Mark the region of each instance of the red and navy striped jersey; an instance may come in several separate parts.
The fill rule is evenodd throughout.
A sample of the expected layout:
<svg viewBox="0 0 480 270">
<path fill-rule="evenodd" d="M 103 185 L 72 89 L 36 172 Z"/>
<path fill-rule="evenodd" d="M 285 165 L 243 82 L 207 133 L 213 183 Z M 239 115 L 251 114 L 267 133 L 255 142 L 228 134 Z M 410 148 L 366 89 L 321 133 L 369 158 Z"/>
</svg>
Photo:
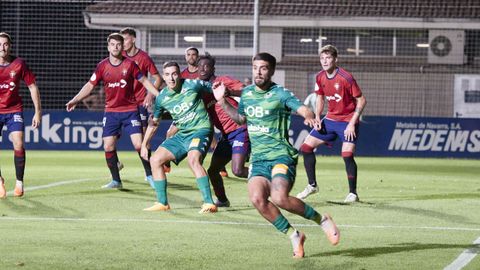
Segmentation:
<svg viewBox="0 0 480 270">
<path fill-rule="evenodd" d="M 0 65 L 0 113 L 12 113 L 19 112 L 23 110 L 23 105 L 22 100 L 19 94 L 20 84 L 20 80 L 23 80 L 27 86 L 35 83 L 35 76 L 28 67 L 22 58 L 14 57 L 14 60 L 9 64 L 4 66 Z"/>
<path fill-rule="evenodd" d="M 361 90 L 352 75 L 343 69 L 338 67 L 333 78 L 328 78 L 326 71 L 323 70 L 317 74 L 316 79 L 315 92 L 319 95 L 323 95 L 327 99 L 328 105 L 328 111 L 326 117 L 329 119 L 337 121 L 344 121 L 348 122 L 353 116 L 356 106 L 356 98 L 362 96 Z"/>
<path fill-rule="evenodd" d="M 105 112 L 125 112 L 137 110 L 137 103 L 135 98 L 134 81 L 141 79 L 143 75 L 139 68 L 135 63 L 135 62 L 127 58 L 124 58 L 121 63 L 115 66 L 110 63 L 109 58 L 106 58 L 99 63 L 95 71 L 90 78 L 90 83 L 96 85 L 101 81 L 103 81 L 105 96 Z"/>
</svg>

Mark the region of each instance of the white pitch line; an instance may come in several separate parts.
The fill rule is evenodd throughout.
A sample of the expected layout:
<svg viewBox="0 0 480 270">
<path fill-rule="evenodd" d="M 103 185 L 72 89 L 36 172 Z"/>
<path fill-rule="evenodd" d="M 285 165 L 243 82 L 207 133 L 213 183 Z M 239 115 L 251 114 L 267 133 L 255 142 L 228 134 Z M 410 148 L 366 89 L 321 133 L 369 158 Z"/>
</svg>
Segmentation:
<svg viewBox="0 0 480 270">
<path fill-rule="evenodd" d="M 45 217 L 5 217 L 0 217 L 0 221 L 50 221 L 89 222 L 135 222 L 133 223 L 142 222 L 160 223 L 183 224 L 199 224 L 222 225 L 239 225 L 262 226 L 271 226 L 271 223 L 243 222 L 219 221 L 210 221 L 192 220 L 184 219 L 180 220 L 164 219 L 137 219 L 135 218 L 131 219 L 119 218 L 99 219 L 79 218 Z M 405 226 L 383 225 L 338 225 L 339 227 L 350 228 L 387 229 L 407 229 L 442 230 L 475 231 L 480 231 L 479 228 L 461 228 L 449 227 L 429 227 L 421 226 L 423 227 Z M 298 227 L 316 227 L 316 224 L 291 224 Z"/>
<path fill-rule="evenodd" d="M 24 188 L 25 192 L 30 191 L 36 190 L 45 189 L 49 188 L 63 185 L 72 184 L 90 181 L 102 179 L 104 178 L 99 177 L 97 178 L 87 178 L 72 180 L 61 181 L 48 184 L 44 185 L 30 187 L 26 187 Z M 8 192 L 7 191 L 7 195 L 13 195 L 13 190 Z"/>
<path fill-rule="evenodd" d="M 140 219 L 96 219 L 74 218 L 60 218 L 38 217 L 0 217 L 0 221 L 5 220 L 20 220 L 43 221 L 73 221 L 96 222 L 143 222 L 166 223 L 179 223 L 202 224 L 240 225 L 265 226 L 272 226 L 268 223 L 238 222 L 216 221 L 180 220 L 162 220 Z M 387 225 L 353 225 L 346 224 L 342 225 L 338 225 L 339 227 L 350 228 L 359 228 L 382 229 L 420 229 L 429 230 L 452 231 L 480 231 L 480 228 L 450 227 L 435 227 L 423 226 L 419 227 L 409 226 Z M 25 191 L 29 191 L 45 189 L 58 186 L 79 183 L 102 179 L 105 177 L 99 177 L 97 178 L 87 178 L 72 180 L 60 181 L 44 185 L 29 187 L 25 188 Z M 300 227 L 314 227 L 319 225 L 313 224 L 291 224 Z M 11 196 L 14 191 L 10 191 L 6 193 Z"/>
<path fill-rule="evenodd" d="M 444 270 L 459 270 L 466 266 L 468 263 L 474 259 L 476 255 L 480 254 L 480 237 L 473 242 L 475 246 L 471 248 L 464 250 L 451 264 L 444 268 Z"/>
</svg>

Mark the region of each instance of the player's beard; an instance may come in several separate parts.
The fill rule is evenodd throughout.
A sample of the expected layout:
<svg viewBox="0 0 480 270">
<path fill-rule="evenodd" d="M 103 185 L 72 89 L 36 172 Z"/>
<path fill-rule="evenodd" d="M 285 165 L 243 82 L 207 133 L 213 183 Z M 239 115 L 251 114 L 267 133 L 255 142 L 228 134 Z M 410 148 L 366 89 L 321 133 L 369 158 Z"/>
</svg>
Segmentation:
<svg viewBox="0 0 480 270">
<path fill-rule="evenodd" d="M 268 84 L 270 82 L 264 78 L 256 77 L 254 80 L 256 86 L 260 88 L 262 88 Z"/>
</svg>

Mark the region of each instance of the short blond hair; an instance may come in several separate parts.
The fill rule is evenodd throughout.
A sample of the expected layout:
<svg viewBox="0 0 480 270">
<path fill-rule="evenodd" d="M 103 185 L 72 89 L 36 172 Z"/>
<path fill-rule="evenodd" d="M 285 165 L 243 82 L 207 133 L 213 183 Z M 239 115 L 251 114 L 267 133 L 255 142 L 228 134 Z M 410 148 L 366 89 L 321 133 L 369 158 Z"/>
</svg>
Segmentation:
<svg viewBox="0 0 480 270">
<path fill-rule="evenodd" d="M 320 54 L 325 53 L 330 55 L 336 58 L 337 58 L 338 54 L 338 51 L 336 47 L 332 45 L 324 45 L 320 50 Z"/>
</svg>

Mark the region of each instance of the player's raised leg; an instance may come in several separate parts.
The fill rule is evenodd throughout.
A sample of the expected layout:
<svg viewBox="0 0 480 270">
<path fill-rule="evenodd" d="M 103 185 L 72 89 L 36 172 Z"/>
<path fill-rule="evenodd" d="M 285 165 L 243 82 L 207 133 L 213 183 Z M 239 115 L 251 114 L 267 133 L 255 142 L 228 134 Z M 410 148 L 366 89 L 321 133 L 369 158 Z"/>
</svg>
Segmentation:
<svg viewBox="0 0 480 270">
<path fill-rule="evenodd" d="M 326 235 L 328 240 L 334 245 L 338 244 L 340 237 L 340 232 L 331 218 L 328 214 L 321 215 L 314 209 L 309 205 L 305 203 L 301 200 L 295 197 L 289 195 L 289 190 L 291 189 L 292 183 L 290 183 L 283 177 L 275 177 L 272 179 L 271 198 L 272 202 L 279 207 L 293 213 L 313 221 L 322 227 Z"/>
<path fill-rule="evenodd" d="M 304 257 L 304 243 L 306 239 L 305 234 L 296 230 L 281 213 L 277 206 L 270 201 L 268 199 L 270 195 L 271 185 L 267 178 L 259 176 L 256 176 L 249 179 L 248 187 L 249 197 L 253 205 L 262 216 L 274 226 L 277 230 L 286 235 L 288 235 L 291 241 L 293 249 L 293 258 L 300 258 Z"/>
</svg>

